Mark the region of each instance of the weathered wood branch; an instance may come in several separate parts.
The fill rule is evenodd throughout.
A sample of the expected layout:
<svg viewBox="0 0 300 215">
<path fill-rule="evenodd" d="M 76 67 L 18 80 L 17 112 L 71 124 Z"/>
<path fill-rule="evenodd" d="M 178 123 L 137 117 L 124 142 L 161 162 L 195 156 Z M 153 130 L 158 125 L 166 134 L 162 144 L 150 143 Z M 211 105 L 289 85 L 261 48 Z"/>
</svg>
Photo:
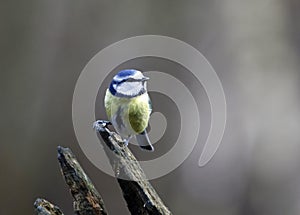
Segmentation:
<svg viewBox="0 0 300 215">
<path fill-rule="evenodd" d="M 169 210 L 164 204 L 152 186 L 147 179 L 144 173 L 137 160 L 128 147 L 124 146 L 123 141 L 119 135 L 115 133 L 110 131 L 107 126 L 110 122 L 98 120 L 100 121 L 95 122 L 94 127 L 100 134 L 105 143 L 103 146 L 113 168 L 115 175 L 122 190 L 125 201 L 126 200 L 129 211 L 134 215 L 138 214 L 145 215 L 159 215 L 172 214 Z"/>
<path fill-rule="evenodd" d="M 68 185 L 74 200 L 73 205 L 75 214 L 82 215 L 107 215 L 107 213 L 102 199 L 100 195 L 82 168 L 73 154 L 70 149 L 61 147 L 59 146 L 57 150 L 58 152 L 58 158 L 60 166 L 61 171 L 64 177 L 66 184 Z M 46 200 L 38 198 L 35 202 L 34 205 L 37 215 L 63 215 L 60 209 Z"/>
<path fill-rule="evenodd" d="M 122 191 L 124 199 L 126 200 L 129 211 L 134 215 L 170 215 L 171 213 L 162 201 L 147 179 L 137 160 L 128 147 L 125 146 L 120 136 L 115 133 L 110 131 L 107 127 L 108 122 L 104 121 L 98 121 L 94 125 L 104 141 L 103 146 Z M 107 213 L 102 198 L 90 180 L 87 176 L 70 149 L 58 146 L 58 158 L 60 165 L 61 171 L 74 199 L 74 210 L 77 215 L 106 215 Z M 43 199 L 38 198 L 34 204 L 37 215 L 64 215 L 58 207 Z"/>
<path fill-rule="evenodd" d="M 107 213 L 102 199 L 100 195 L 82 168 L 73 154 L 70 149 L 61 147 L 59 145 L 58 150 L 58 158 L 60 165 L 61 171 L 74 199 L 73 205 L 75 213 L 79 215 L 88 215 L 86 214 L 95 215 L 106 215 Z"/>
<path fill-rule="evenodd" d="M 44 199 L 38 198 L 35 202 L 34 204 L 35 210 L 38 215 L 63 215 L 63 213 L 60 209 L 60 208 L 52 204 L 46 200 Z"/>
</svg>

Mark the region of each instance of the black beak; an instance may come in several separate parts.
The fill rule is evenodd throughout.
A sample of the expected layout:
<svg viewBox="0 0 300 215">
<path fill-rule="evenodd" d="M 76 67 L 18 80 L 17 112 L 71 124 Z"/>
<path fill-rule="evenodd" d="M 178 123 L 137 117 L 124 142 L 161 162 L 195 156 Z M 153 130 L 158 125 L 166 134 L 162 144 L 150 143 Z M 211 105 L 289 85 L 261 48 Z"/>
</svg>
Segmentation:
<svg viewBox="0 0 300 215">
<path fill-rule="evenodd" d="M 142 78 L 142 81 L 147 81 L 151 78 L 145 76 Z"/>
</svg>

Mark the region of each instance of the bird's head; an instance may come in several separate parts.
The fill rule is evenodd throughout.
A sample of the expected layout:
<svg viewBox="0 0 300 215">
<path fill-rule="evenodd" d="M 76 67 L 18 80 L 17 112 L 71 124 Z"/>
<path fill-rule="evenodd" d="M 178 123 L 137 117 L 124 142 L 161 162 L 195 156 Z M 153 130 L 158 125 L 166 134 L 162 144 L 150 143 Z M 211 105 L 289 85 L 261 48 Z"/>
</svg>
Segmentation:
<svg viewBox="0 0 300 215">
<path fill-rule="evenodd" d="M 112 94 L 119 97 L 125 97 L 129 98 L 137 96 L 142 94 L 146 92 L 147 91 L 146 86 L 146 81 L 150 79 L 142 74 L 144 73 L 134 69 L 125 69 L 127 70 L 122 70 L 116 75 L 114 77 L 110 85 L 109 89 Z"/>
</svg>

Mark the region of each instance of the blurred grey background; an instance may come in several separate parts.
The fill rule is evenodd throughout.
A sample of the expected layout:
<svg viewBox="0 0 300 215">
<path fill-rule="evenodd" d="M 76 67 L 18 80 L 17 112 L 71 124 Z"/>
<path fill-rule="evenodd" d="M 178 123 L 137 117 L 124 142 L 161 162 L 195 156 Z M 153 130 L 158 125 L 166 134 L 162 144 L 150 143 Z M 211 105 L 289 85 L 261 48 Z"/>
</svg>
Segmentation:
<svg viewBox="0 0 300 215">
<path fill-rule="evenodd" d="M 300 2 L 296 0 L 259 0 L 248 1 L 226 0 L 148 1 L 126 0 L 122 1 L 106 0 L 53 0 L 5 1 L 1 0 L 0 5 L 0 93 L 1 97 L 0 174 L 0 214 L 33 214 L 33 201 L 38 197 L 43 197 L 58 205 L 67 214 L 72 214 L 72 199 L 59 171 L 56 155 L 56 145 L 70 147 L 102 195 L 110 214 L 128 214 L 121 192 L 114 178 L 103 173 L 93 166 L 82 152 L 76 140 L 72 124 L 71 112 L 72 96 L 76 81 L 84 66 L 98 51 L 115 42 L 135 35 L 154 34 L 169 36 L 185 41 L 199 50 L 210 62 L 219 76 L 225 91 L 228 108 L 228 121 L 223 141 L 217 153 L 211 162 L 203 168 L 197 168 L 198 158 L 203 146 L 197 146 L 189 158 L 175 171 L 151 182 L 173 214 L 243 215 L 252 214 L 263 215 L 295 215 L 300 213 L 300 103 L 299 99 L 300 87 L 300 66 L 299 62 L 300 50 Z"/>
</svg>

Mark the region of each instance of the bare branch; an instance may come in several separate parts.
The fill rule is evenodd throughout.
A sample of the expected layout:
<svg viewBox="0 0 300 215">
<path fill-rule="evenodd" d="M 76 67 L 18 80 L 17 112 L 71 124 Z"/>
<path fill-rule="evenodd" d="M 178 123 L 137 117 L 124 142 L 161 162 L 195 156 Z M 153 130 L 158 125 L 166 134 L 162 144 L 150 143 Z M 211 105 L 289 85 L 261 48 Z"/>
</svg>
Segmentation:
<svg viewBox="0 0 300 215">
<path fill-rule="evenodd" d="M 115 175 L 122 190 L 124 199 L 126 200 L 129 211 L 134 215 L 138 214 L 147 215 L 159 215 L 172 214 L 169 210 L 164 204 L 160 198 L 147 179 L 137 160 L 128 147 L 124 146 L 123 142 L 120 136 L 115 133 L 110 131 L 106 126 L 110 123 L 106 121 L 97 120 L 94 124 L 95 129 L 99 132 L 101 136 L 105 143 L 103 146 L 113 168 Z"/>
<path fill-rule="evenodd" d="M 86 214 L 95 215 L 106 215 L 107 213 L 102 199 L 100 195 L 93 185 L 91 181 L 85 173 L 73 154 L 70 149 L 61 147 L 59 145 L 58 150 L 58 158 L 60 165 L 61 171 L 74 199 L 74 205 L 73 203 L 75 213 L 79 215 L 88 215 Z"/>
<path fill-rule="evenodd" d="M 44 199 L 38 198 L 35 202 L 34 204 L 35 210 L 38 215 L 63 215 L 63 213 L 60 209 L 60 208 L 52 204 L 46 200 Z"/>
</svg>

